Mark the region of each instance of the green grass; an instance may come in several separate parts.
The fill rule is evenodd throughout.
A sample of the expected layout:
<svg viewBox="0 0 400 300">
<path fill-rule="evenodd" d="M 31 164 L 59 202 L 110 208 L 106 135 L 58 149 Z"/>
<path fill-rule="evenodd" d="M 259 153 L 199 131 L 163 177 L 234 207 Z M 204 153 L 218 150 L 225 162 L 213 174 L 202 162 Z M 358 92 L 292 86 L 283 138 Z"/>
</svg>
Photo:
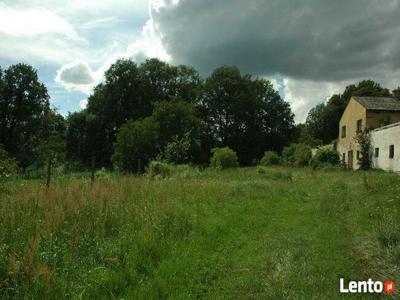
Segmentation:
<svg viewBox="0 0 400 300">
<path fill-rule="evenodd" d="M 169 178 L 123 177 L 116 175 L 105 175 L 92 186 L 85 177 L 73 176 L 58 178 L 47 192 L 39 180 L 8 182 L 8 193 L 1 196 L 0 207 L 0 298 L 71 299 L 193 299 L 326 299 L 349 298 L 339 294 L 339 278 L 358 280 L 393 280 L 400 285 L 400 179 L 398 175 L 380 172 L 347 172 L 338 170 L 312 171 L 308 169 L 255 168 L 220 171 L 201 171 L 179 168 Z"/>
</svg>

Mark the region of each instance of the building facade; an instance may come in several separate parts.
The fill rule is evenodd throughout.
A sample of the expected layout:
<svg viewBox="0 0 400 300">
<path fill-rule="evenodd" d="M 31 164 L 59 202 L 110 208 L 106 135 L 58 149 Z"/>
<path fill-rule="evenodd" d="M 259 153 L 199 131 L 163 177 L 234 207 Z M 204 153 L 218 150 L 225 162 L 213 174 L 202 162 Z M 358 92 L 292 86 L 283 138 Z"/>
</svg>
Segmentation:
<svg viewBox="0 0 400 300">
<path fill-rule="evenodd" d="M 397 172 L 400 172 L 400 122 L 378 128 L 371 131 L 372 159 L 372 163 L 373 167 L 385 170 L 389 170 Z"/>
<path fill-rule="evenodd" d="M 353 96 L 350 100 L 343 114 L 339 124 L 339 134 L 337 148 L 343 162 L 351 169 L 359 169 L 359 164 L 358 162 L 361 157 L 361 150 L 358 144 L 357 138 L 358 134 L 366 129 L 371 130 L 392 124 L 400 122 L 400 101 L 394 98 L 382 97 L 357 97 Z M 380 137 L 387 134 L 378 133 L 374 141 L 376 143 L 380 142 Z"/>
</svg>

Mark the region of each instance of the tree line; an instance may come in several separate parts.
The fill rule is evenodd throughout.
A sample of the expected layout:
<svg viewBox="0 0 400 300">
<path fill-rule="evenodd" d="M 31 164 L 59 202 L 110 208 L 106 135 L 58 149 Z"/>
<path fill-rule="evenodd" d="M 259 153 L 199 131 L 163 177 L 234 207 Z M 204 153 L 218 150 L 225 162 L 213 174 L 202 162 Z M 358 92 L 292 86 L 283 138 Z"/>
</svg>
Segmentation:
<svg viewBox="0 0 400 300">
<path fill-rule="evenodd" d="M 50 159 L 64 162 L 73 168 L 94 166 L 99 167 L 113 167 L 130 172 L 143 171 L 148 162 L 156 157 L 178 163 L 190 163 L 203 164 L 208 163 L 213 147 L 228 147 L 236 151 L 241 165 L 249 165 L 261 157 L 265 150 L 279 151 L 288 144 L 295 131 L 294 116 L 288 103 L 284 101 L 269 81 L 246 74 L 242 74 L 238 68 L 225 66 L 219 68 L 203 79 L 195 68 L 188 66 L 174 66 L 156 59 L 149 59 L 139 65 L 129 59 L 120 59 L 105 72 L 104 81 L 96 86 L 88 99 L 87 108 L 79 112 L 71 113 L 65 118 L 50 107 L 47 89 L 39 80 L 36 71 L 30 66 L 20 63 L 0 72 L 0 145 L 17 160 L 20 167 L 24 169 L 43 165 Z"/>
<path fill-rule="evenodd" d="M 103 82 L 96 86 L 88 99 L 87 108 L 64 117 L 51 108 L 47 89 L 39 80 L 36 70 L 27 64 L 14 65 L 5 70 L 0 69 L 0 147 L 17 161 L 20 169 L 41 168 L 60 162 L 72 171 L 92 167 L 116 168 L 128 172 L 142 172 L 150 160 L 157 158 L 175 163 L 208 164 L 214 147 L 228 147 L 236 152 L 240 165 L 251 165 L 260 159 L 265 151 L 281 152 L 284 147 L 296 143 L 314 146 L 328 143 L 337 138 L 339 120 L 351 96 L 400 96 L 400 90 L 390 91 L 371 80 L 365 80 L 355 85 L 349 85 L 341 95 L 334 95 L 325 103 L 320 104 L 310 110 L 305 124 L 294 125 L 294 116 L 288 103 L 284 101 L 268 80 L 241 73 L 237 67 L 223 66 L 213 71 L 210 76 L 203 79 L 195 68 L 186 65 L 174 66 L 156 59 L 149 59 L 139 65 L 129 59 L 120 59 L 106 71 Z"/>
</svg>

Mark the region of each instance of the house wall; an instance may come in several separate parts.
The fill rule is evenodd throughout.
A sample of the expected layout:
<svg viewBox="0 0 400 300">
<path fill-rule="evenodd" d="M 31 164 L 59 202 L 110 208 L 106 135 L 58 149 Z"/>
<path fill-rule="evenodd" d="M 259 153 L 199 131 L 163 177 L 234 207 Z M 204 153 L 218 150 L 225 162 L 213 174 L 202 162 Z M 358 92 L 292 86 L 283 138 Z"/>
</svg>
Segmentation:
<svg viewBox="0 0 400 300">
<path fill-rule="evenodd" d="M 395 123 L 400 122 L 400 112 L 396 112 L 378 111 L 367 111 L 367 120 L 368 128 L 373 129 L 371 128 L 376 128 Z"/>
<path fill-rule="evenodd" d="M 396 172 L 400 172 L 400 123 L 394 124 L 379 128 L 371 131 L 372 157 L 373 167 L 385 170 L 391 170 Z M 394 144 L 394 158 L 390 159 L 389 156 L 389 146 Z M 379 156 L 377 159 L 375 156 L 375 148 L 379 148 Z"/>
<path fill-rule="evenodd" d="M 352 98 L 351 98 L 343 114 L 339 124 L 339 134 L 338 139 L 337 150 L 342 158 L 343 153 L 345 154 L 345 158 L 344 162 L 348 165 L 348 152 L 352 150 L 353 152 L 353 168 L 357 169 L 359 167 L 357 161 L 357 151 L 360 150 L 357 142 L 355 138 L 357 129 L 357 120 L 362 119 L 362 127 L 364 130 L 367 120 L 367 114 L 366 109 L 362 105 Z M 342 139 L 341 132 L 343 126 L 346 126 L 346 137 Z"/>
</svg>

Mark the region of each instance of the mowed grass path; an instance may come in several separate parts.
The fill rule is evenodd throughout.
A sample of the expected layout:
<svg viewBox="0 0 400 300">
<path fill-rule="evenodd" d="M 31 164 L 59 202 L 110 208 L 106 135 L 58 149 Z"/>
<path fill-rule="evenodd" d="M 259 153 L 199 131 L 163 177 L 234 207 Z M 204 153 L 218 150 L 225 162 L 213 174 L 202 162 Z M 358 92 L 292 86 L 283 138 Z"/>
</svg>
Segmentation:
<svg viewBox="0 0 400 300">
<path fill-rule="evenodd" d="M 113 177 L 102 179 L 93 187 L 81 179 L 62 179 L 54 189 L 47 192 L 35 183 L 25 183 L 25 187 L 16 187 L 1 203 L 1 244 L 0 295 L 5 298 L 32 298 L 200 299 L 348 299 L 349 295 L 339 295 L 339 278 L 358 280 L 394 280 L 400 283 L 400 236 L 399 231 L 400 179 L 397 175 L 378 172 L 312 171 L 308 169 L 264 169 L 261 173 L 254 168 L 223 171 L 210 171 L 198 172 L 187 169 L 180 171 L 165 179 L 151 179 L 143 177 Z M 367 295 L 358 295 L 362 300 Z"/>
</svg>

